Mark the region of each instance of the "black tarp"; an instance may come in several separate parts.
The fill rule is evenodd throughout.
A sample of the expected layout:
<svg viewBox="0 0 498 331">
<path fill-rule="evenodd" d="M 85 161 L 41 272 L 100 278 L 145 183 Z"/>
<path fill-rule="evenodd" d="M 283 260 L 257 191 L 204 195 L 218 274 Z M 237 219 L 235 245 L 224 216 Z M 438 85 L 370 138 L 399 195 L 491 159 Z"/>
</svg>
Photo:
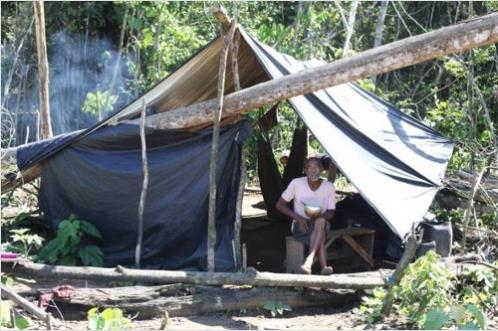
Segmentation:
<svg viewBox="0 0 498 331">
<path fill-rule="evenodd" d="M 379 98 L 355 84 L 347 83 L 302 96 L 290 98 L 289 103 L 330 156 L 340 170 L 355 186 L 363 197 L 379 214 L 400 238 L 404 238 L 415 223 L 421 222 L 442 182 L 447 164 L 453 149 L 452 141 L 442 136 L 437 132 L 414 118 L 405 114 L 389 103 Z M 274 79 L 309 68 L 325 64 L 325 62 L 316 60 L 300 61 L 279 52 L 253 38 L 240 29 L 243 39 L 248 43 L 269 76 Z"/>
<path fill-rule="evenodd" d="M 143 180 L 139 126 L 122 124 L 102 128 L 65 148 L 44 162 L 39 198 L 39 204 L 44 216 L 52 221 L 54 228 L 63 219 L 74 213 L 80 218 L 92 222 L 102 232 L 104 239 L 100 246 L 104 253 L 104 262 L 106 266 L 133 264 L 137 233 L 138 207 Z M 146 130 L 149 183 L 144 216 L 144 232 L 141 264 L 150 268 L 205 270 L 206 260 L 207 217 L 209 189 L 209 170 L 211 131 L 193 133 L 176 131 L 162 131 Z M 218 180 L 216 218 L 217 233 L 216 256 L 216 270 L 233 270 L 234 262 L 232 245 L 236 198 L 239 180 L 240 149 L 241 143 L 250 133 L 250 126 L 245 121 L 221 130 L 217 174 Z M 19 160 L 26 160 L 66 142 L 69 137 L 65 136 L 40 143 L 29 145 L 18 152 Z"/>
</svg>

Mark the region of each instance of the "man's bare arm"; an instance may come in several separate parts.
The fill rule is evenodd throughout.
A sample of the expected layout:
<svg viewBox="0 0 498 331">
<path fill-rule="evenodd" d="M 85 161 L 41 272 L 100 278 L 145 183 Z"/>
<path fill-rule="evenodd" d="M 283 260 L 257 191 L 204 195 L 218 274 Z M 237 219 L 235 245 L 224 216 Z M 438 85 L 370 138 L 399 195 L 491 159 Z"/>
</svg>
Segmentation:
<svg viewBox="0 0 498 331">
<path fill-rule="evenodd" d="M 300 221 L 308 221 L 307 219 L 296 213 L 290 208 L 287 205 L 288 202 L 284 199 L 280 198 L 276 204 L 276 208 L 283 214 L 295 220 Z"/>
</svg>

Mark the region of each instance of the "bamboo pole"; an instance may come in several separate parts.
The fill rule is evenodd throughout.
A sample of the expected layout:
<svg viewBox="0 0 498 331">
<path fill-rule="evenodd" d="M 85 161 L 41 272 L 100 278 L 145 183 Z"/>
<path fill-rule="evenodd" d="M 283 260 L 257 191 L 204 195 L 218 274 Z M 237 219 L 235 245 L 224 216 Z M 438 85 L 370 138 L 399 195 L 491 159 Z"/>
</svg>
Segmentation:
<svg viewBox="0 0 498 331">
<path fill-rule="evenodd" d="M 222 26 L 223 47 L 220 54 L 220 64 L 218 74 L 217 106 L 213 115 L 213 125 L 212 142 L 210 168 L 209 181 L 209 199 L 208 222 L 207 253 L 207 270 L 213 272 L 215 269 L 215 255 L 216 233 L 216 198 L 217 192 L 216 175 L 216 171 L 218 155 L 218 149 L 220 125 L 223 107 L 225 81 L 226 65 L 229 48 L 233 38 L 237 22 L 236 19 L 233 19 L 229 30 L 225 32 Z"/>
</svg>

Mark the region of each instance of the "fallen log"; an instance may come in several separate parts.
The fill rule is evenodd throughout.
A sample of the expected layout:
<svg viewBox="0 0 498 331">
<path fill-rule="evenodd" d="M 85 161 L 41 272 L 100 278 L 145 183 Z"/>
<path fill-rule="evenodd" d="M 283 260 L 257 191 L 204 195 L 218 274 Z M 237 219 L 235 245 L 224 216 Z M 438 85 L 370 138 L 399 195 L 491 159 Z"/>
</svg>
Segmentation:
<svg viewBox="0 0 498 331">
<path fill-rule="evenodd" d="M 227 95 L 224 100 L 223 116 L 228 117 L 242 114 L 254 109 L 296 96 L 302 95 L 318 91 L 325 88 L 373 76 L 430 60 L 442 56 L 467 50 L 473 48 L 498 43 L 498 12 L 488 15 L 388 44 L 325 65 L 307 69 L 276 79 L 258 84 L 249 88 Z M 217 105 L 216 99 L 152 115 L 147 118 L 147 126 L 159 129 L 187 128 L 211 122 Z"/>
<path fill-rule="evenodd" d="M 182 284 L 174 284 L 159 286 L 136 286 L 112 288 L 78 288 L 70 300 L 66 300 L 59 298 L 54 298 L 64 317 L 77 319 L 86 317 L 86 311 L 93 307 L 107 308 L 112 307 L 118 307 L 126 313 L 134 315 L 138 314 L 137 319 L 147 319 L 164 316 L 166 310 L 170 316 L 182 316 L 205 313 L 246 309 L 260 309 L 270 300 L 287 304 L 293 308 L 303 307 L 340 306 L 359 299 L 359 296 L 355 290 L 319 290 L 313 289 L 299 290 L 284 288 L 270 288 L 262 287 L 258 288 L 236 287 L 225 288 L 204 286 L 186 286 Z"/>
<path fill-rule="evenodd" d="M 186 271 L 146 270 L 129 269 L 121 267 L 114 268 L 82 267 L 54 266 L 23 261 L 19 261 L 14 265 L 10 263 L 2 263 L 2 270 L 15 276 L 31 276 L 64 279 L 62 278 L 108 281 L 131 281 L 145 283 L 165 284 L 176 283 L 184 283 L 200 285 L 242 285 L 288 287 L 306 287 L 348 289 L 368 289 L 380 286 L 384 286 L 386 278 L 390 276 L 390 271 L 380 271 L 350 274 L 334 274 L 329 276 L 288 274 L 265 272 L 259 272 L 250 267 L 246 272 L 208 272 Z"/>
<path fill-rule="evenodd" d="M 277 79 L 262 83 L 228 95 L 224 98 L 223 116 L 227 118 L 243 114 L 267 104 L 274 104 L 278 101 L 318 91 L 328 87 L 373 76 L 423 62 L 442 56 L 464 51 L 469 49 L 493 44 L 498 42 L 498 12 L 487 15 L 447 27 L 384 45 L 326 65 L 308 69 Z M 151 128 L 165 129 L 189 128 L 202 126 L 212 122 L 213 113 L 217 106 L 217 99 L 207 101 L 149 116 L 145 124 Z M 8 189 L 2 182 L 2 193 Z M 130 122 L 138 124 L 138 119 Z M 38 171 L 37 176 L 42 172 Z"/>
</svg>

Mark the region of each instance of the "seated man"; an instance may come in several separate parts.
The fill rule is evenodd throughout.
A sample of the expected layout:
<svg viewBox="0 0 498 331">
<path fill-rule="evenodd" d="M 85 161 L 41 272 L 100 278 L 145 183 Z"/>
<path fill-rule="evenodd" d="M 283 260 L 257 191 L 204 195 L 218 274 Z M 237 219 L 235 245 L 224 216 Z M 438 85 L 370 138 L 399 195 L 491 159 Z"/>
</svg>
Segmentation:
<svg viewBox="0 0 498 331">
<path fill-rule="evenodd" d="M 319 177 L 323 169 L 321 159 L 312 157 L 306 160 L 304 167 L 306 177 L 302 177 L 292 180 L 287 188 L 283 193 L 276 205 L 277 209 L 282 213 L 293 219 L 291 230 L 294 237 L 298 240 L 310 246 L 309 254 L 301 267 L 301 271 L 307 274 L 311 274 L 311 269 L 315 256 L 318 256 L 318 260 L 321 268 L 321 274 L 330 274 L 333 272 L 332 267 L 327 266 L 327 260 L 325 244 L 327 227 L 329 226 L 328 221 L 332 219 L 334 215 L 336 202 L 335 189 L 332 183 L 331 183 Z M 315 216 L 311 212 L 311 206 L 321 209 Z M 286 205 L 293 199 L 293 211 Z"/>
</svg>

